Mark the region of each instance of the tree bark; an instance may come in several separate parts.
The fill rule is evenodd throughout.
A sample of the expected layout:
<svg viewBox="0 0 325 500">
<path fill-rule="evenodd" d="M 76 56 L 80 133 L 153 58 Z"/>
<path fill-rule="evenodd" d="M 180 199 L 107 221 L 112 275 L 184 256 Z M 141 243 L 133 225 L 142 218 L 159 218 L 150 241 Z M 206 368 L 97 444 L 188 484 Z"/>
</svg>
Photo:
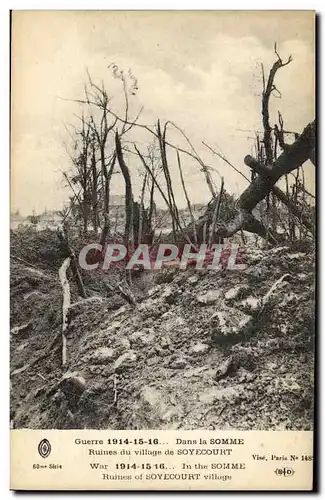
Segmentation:
<svg viewBox="0 0 325 500">
<path fill-rule="evenodd" d="M 159 140 L 159 144 L 161 156 L 162 167 L 164 174 L 166 182 L 167 188 L 167 193 L 169 202 L 169 206 L 172 207 L 174 213 L 177 217 L 179 219 L 177 207 L 175 202 L 169 170 L 168 166 L 166 150 L 166 144 L 165 140 L 166 130 L 166 126 L 163 135 L 161 132 L 160 123 L 158 119 L 157 132 Z M 171 213 L 172 219 L 172 227 L 175 241 L 176 239 L 176 227 L 174 219 Z"/>
<path fill-rule="evenodd" d="M 108 234 L 110 230 L 110 216 L 109 211 L 110 189 L 110 182 L 113 171 L 115 164 L 116 158 L 116 154 L 114 154 L 111 163 L 109 171 L 107 171 L 107 167 L 105 163 L 104 151 L 103 154 L 102 163 L 104 163 L 104 167 L 103 171 L 104 177 L 104 222 L 100 240 L 100 244 L 104 247 L 106 240 Z"/>
<path fill-rule="evenodd" d="M 198 243 L 196 231 L 195 220 L 190 200 L 187 191 L 183 174 L 181 164 L 180 155 L 178 149 L 177 151 L 177 155 L 178 165 L 180 176 L 181 182 L 186 200 L 193 228 L 193 233 L 194 241 L 196 244 Z"/>
<path fill-rule="evenodd" d="M 304 130 L 297 140 L 291 146 L 287 151 L 282 153 L 272 166 L 267 166 L 269 173 L 269 178 L 259 175 L 242 194 L 238 201 L 238 205 L 241 209 L 249 212 L 269 193 L 276 182 L 284 175 L 296 169 L 309 159 L 311 152 L 315 147 L 315 122 L 311 122 Z M 250 166 L 252 157 L 248 155 L 244 160 L 246 165 Z"/>
<path fill-rule="evenodd" d="M 59 227 L 57 230 L 57 234 L 66 257 L 70 259 L 72 272 L 75 279 L 79 294 L 81 297 L 86 298 L 87 296 L 79 270 L 77 261 L 75 253 L 69 242 L 68 231 L 63 228 Z"/>
<path fill-rule="evenodd" d="M 96 234 L 97 234 L 98 228 L 98 192 L 97 194 L 98 188 L 98 175 L 96 165 L 96 157 L 94 144 L 93 143 L 92 148 L 91 166 L 92 174 L 92 195 L 93 223 L 93 227 Z"/>
<path fill-rule="evenodd" d="M 69 282 L 67 278 L 67 271 L 70 265 L 71 260 L 68 256 L 64 261 L 62 265 L 59 270 L 59 276 L 62 288 L 63 295 L 62 314 L 62 365 L 64 369 L 67 364 L 67 341 L 68 319 L 68 314 L 70 306 L 70 287 Z"/>
<path fill-rule="evenodd" d="M 296 169 L 309 159 L 312 151 L 315 149 L 316 139 L 316 126 L 315 121 L 306 126 L 302 133 L 290 147 L 290 148 L 281 154 L 272 166 L 265 166 L 268 176 L 259 174 L 242 194 L 239 198 L 237 203 L 238 213 L 232 221 L 225 226 L 217 230 L 217 235 L 223 237 L 229 237 L 236 233 L 241 228 L 265 237 L 266 234 L 271 235 L 271 239 L 277 240 L 282 237 L 267 231 L 261 223 L 255 219 L 251 213 L 255 206 L 269 194 L 277 181 L 284 175 Z M 244 158 L 245 164 L 249 166 L 256 166 L 256 161 L 249 155 Z"/>
<path fill-rule="evenodd" d="M 222 177 L 221 185 L 219 194 L 217 200 L 216 206 L 214 210 L 211 226 L 209 238 L 209 245 L 211 248 L 215 234 L 215 229 L 219 214 L 224 187 L 224 178 Z"/>
<path fill-rule="evenodd" d="M 296 216 L 305 227 L 313 234 L 315 230 L 314 225 L 311 218 L 303 212 L 302 208 L 296 204 L 278 187 L 275 184 L 272 189 L 272 193 L 285 205 L 292 214 Z M 252 157 L 246 157 L 247 161 L 251 169 L 262 176 L 269 177 L 269 170 L 265 166 L 258 162 Z"/>
<path fill-rule="evenodd" d="M 116 151 L 117 157 L 125 183 L 125 214 L 126 218 L 125 222 L 124 241 L 125 246 L 129 249 L 129 243 L 133 244 L 132 240 L 133 216 L 133 204 L 132 185 L 129 170 L 124 160 L 120 139 L 117 130 L 115 136 Z"/>
</svg>

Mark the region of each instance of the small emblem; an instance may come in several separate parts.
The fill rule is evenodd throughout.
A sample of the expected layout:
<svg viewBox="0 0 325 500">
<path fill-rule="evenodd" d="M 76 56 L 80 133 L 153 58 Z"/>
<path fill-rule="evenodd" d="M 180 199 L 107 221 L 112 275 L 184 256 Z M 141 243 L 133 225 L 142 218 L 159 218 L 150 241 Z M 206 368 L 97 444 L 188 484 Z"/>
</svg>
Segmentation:
<svg viewBox="0 0 325 500">
<path fill-rule="evenodd" d="M 51 447 L 50 442 L 46 439 L 42 439 L 39 444 L 38 447 L 38 453 L 39 453 L 41 457 L 46 458 L 50 455 L 51 451 Z"/>
<path fill-rule="evenodd" d="M 289 477 L 294 475 L 295 472 L 292 468 L 288 467 L 283 466 L 285 467 L 275 469 L 275 471 L 274 471 L 277 476 Z"/>
</svg>

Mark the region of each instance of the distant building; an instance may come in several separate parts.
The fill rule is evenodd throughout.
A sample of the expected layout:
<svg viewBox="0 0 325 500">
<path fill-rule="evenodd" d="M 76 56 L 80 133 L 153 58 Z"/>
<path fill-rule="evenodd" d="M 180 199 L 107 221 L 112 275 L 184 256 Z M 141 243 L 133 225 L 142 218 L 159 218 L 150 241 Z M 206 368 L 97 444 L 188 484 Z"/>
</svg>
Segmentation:
<svg viewBox="0 0 325 500">
<path fill-rule="evenodd" d="M 56 225 L 60 223 L 62 219 L 62 217 L 59 213 L 59 212 L 54 210 L 52 211 L 45 211 L 41 214 L 39 215 L 41 223 L 51 225 Z"/>
<path fill-rule="evenodd" d="M 27 221 L 27 219 L 18 212 L 14 213 L 11 213 L 10 216 L 10 227 L 11 229 L 15 229 L 21 224 L 25 224 Z"/>
</svg>

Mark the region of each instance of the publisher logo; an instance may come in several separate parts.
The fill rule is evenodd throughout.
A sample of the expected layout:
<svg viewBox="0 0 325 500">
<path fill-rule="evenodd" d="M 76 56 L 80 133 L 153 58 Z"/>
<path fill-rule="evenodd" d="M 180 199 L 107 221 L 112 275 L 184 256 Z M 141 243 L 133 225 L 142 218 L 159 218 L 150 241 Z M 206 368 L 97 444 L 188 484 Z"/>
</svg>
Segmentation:
<svg viewBox="0 0 325 500">
<path fill-rule="evenodd" d="M 51 447 L 50 442 L 46 439 L 42 439 L 44 440 L 41 440 L 38 446 L 38 451 L 39 455 L 43 458 L 47 458 L 50 455 L 51 451 Z"/>
<path fill-rule="evenodd" d="M 289 477 L 294 475 L 295 472 L 292 468 L 288 467 L 283 466 L 285 467 L 275 469 L 275 471 L 274 471 L 277 476 Z"/>
</svg>

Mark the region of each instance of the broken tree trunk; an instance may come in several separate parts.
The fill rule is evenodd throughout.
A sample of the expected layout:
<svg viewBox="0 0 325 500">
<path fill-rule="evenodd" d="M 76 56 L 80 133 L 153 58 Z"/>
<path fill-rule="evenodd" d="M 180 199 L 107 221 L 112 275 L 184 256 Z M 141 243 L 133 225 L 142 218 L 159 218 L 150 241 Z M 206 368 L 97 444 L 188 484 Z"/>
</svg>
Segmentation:
<svg viewBox="0 0 325 500">
<path fill-rule="evenodd" d="M 179 234 L 184 236 L 185 240 L 195 248 L 195 244 L 192 243 L 192 241 L 186 233 L 186 231 L 182 229 L 182 227 L 178 217 L 178 213 L 175 213 L 172 205 L 170 205 L 168 200 L 164 192 L 158 182 L 154 174 L 150 168 L 145 161 L 142 155 L 134 144 L 134 147 L 144 166 L 147 171 L 151 177 L 153 182 L 157 188 L 165 202 L 176 225 L 179 230 Z M 172 235 L 173 241 L 175 241 L 174 236 L 174 232 Z"/>
<path fill-rule="evenodd" d="M 96 165 L 96 157 L 95 146 L 93 142 L 92 144 L 91 169 L 92 181 L 92 207 L 93 227 L 95 232 L 97 235 L 98 229 L 98 192 L 97 194 L 98 186 L 98 175 Z"/>
<path fill-rule="evenodd" d="M 238 230 L 243 229 L 257 234 L 263 237 L 269 236 L 271 240 L 276 241 L 279 239 L 279 235 L 274 234 L 266 229 L 261 222 L 254 218 L 251 212 L 260 201 L 261 201 L 269 194 L 276 183 L 282 176 L 296 169 L 309 159 L 312 151 L 315 149 L 316 139 L 316 126 L 315 121 L 306 126 L 302 133 L 290 147 L 278 157 L 272 166 L 266 166 L 265 168 L 268 172 L 268 177 L 259 174 L 251 183 L 246 190 L 242 193 L 237 202 L 238 213 L 229 223 L 217 230 L 217 236 L 224 237 L 229 237 L 235 234 Z M 244 161 L 247 166 L 256 165 L 256 161 L 250 156 L 246 156 Z"/>
<path fill-rule="evenodd" d="M 136 242 L 136 239 L 139 246 L 140 245 L 142 241 L 143 237 L 143 232 L 144 204 L 144 198 L 145 190 L 147 179 L 147 172 L 145 172 L 144 178 L 143 180 L 140 199 L 139 210 L 138 233 L 137 238 L 134 238 Z"/>
<path fill-rule="evenodd" d="M 250 211 L 267 195 L 278 180 L 284 175 L 296 169 L 309 159 L 311 152 L 315 147 L 315 133 L 316 127 L 314 121 L 306 127 L 297 140 L 291 145 L 289 149 L 281 154 L 272 166 L 267 166 L 269 173 L 268 179 L 264 176 L 258 175 L 248 188 L 243 192 L 238 201 L 238 206 L 245 211 Z M 250 166 L 252 156 L 247 155 L 244 160 L 245 164 Z"/>
<path fill-rule="evenodd" d="M 215 207 L 212 219 L 211 228 L 209 238 L 209 245 L 211 248 L 215 234 L 215 228 L 218 220 L 221 203 L 222 198 L 224 189 L 224 180 L 222 176 L 222 178 L 221 185 L 219 194 L 218 196 L 218 200 Z"/>
<path fill-rule="evenodd" d="M 300 207 L 291 200 L 289 196 L 278 187 L 275 184 L 272 189 L 272 193 L 284 204 L 293 215 L 297 217 L 302 224 L 314 235 L 315 230 L 313 222 L 311 217 L 304 213 L 302 207 Z M 257 161 L 251 157 L 246 157 L 247 162 L 248 162 L 251 169 L 259 174 L 268 178 L 269 174 L 269 170 L 262 164 Z"/>
<path fill-rule="evenodd" d="M 121 144 L 120 138 L 118 132 L 116 131 L 115 137 L 116 153 L 117 157 L 125 183 L 125 213 L 126 217 L 125 221 L 124 242 L 125 245 L 128 249 L 130 244 L 133 245 L 133 204 L 132 185 L 129 170 L 124 160 Z"/>
<path fill-rule="evenodd" d="M 197 244 L 198 243 L 196 231 L 195 220 L 191 204 L 186 187 L 182 169 L 179 151 L 177 149 L 177 159 L 181 182 L 183 189 L 184 194 L 186 199 L 187 205 L 191 219 L 192 224 L 193 228 L 193 235 L 195 244 Z"/>
<path fill-rule="evenodd" d="M 104 183 L 104 209 L 103 213 L 104 217 L 103 226 L 100 239 L 100 243 L 104 248 L 108 234 L 110 230 L 110 220 L 109 207 L 110 187 L 110 183 L 114 168 L 116 159 L 116 155 L 115 152 L 111 160 L 110 166 L 108 172 L 105 162 L 105 151 L 103 150 L 101 154 L 102 158 L 101 162 L 102 161 L 104 165 L 103 169 Z"/>
<path fill-rule="evenodd" d="M 79 270 L 75 253 L 73 249 L 70 245 L 67 231 L 60 227 L 56 230 L 65 255 L 71 259 L 71 267 L 77 286 L 79 295 L 83 298 L 87 297 L 86 293 L 81 276 Z"/>
<path fill-rule="evenodd" d="M 262 96 L 262 119 L 264 131 L 263 142 L 265 150 L 266 162 L 269 165 L 273 160 L 273 150 L 271 134 L 272 130 L 270 124 L 269 107 L 269 103 L 272 92 L 278 91 L 274 83 L 275 77 L 278 70 L 286 66 L 292 62 L 292 57 L 290 56 L 286 62 L 283 62 L 277 51 L 276 43 L 274 46 L 274 51 L 277 57 L 277 59 L 273 65 L 269 73 L 267 83 L 265 86 L 265 81 L 264 68 L 262 64 L 263 89 Z"/>
<path fill-rule="evenodd" d="M 157 128 L 157 132 L 158 136 L 161 155 L 161 162 L 166 182 L 167 190 L 168 197 L 170 205 L 173 207 L 173 211 L 176 215 L 179 220 L 178 208 L 175 200 L 171 178 L 167 159 L 166 144 L 166 139 L 167 123 L 165 125 L 163 133 L 161 133 L 160 125 L 160 121 L 158 120 Z M 174 219 L 172 216 L 172 226 L 173 230 L 174 238 L 176 237 L 176 228 Z"/>
<path fill-rule="evenodd" d="M 67 276 L 67 271 L 70 265 L 71 261 L 70 257 L 67 257 L 64 261 L 62 265 L 59 270 L 59 276 L 63 294 L 62 315 L 62 366 L 66 368 L 67 362 L 67 341 L 68 319 L 68 314 L 71 302 L 70 297 L 70 287 L 69 282 Z"/>
</svg>

